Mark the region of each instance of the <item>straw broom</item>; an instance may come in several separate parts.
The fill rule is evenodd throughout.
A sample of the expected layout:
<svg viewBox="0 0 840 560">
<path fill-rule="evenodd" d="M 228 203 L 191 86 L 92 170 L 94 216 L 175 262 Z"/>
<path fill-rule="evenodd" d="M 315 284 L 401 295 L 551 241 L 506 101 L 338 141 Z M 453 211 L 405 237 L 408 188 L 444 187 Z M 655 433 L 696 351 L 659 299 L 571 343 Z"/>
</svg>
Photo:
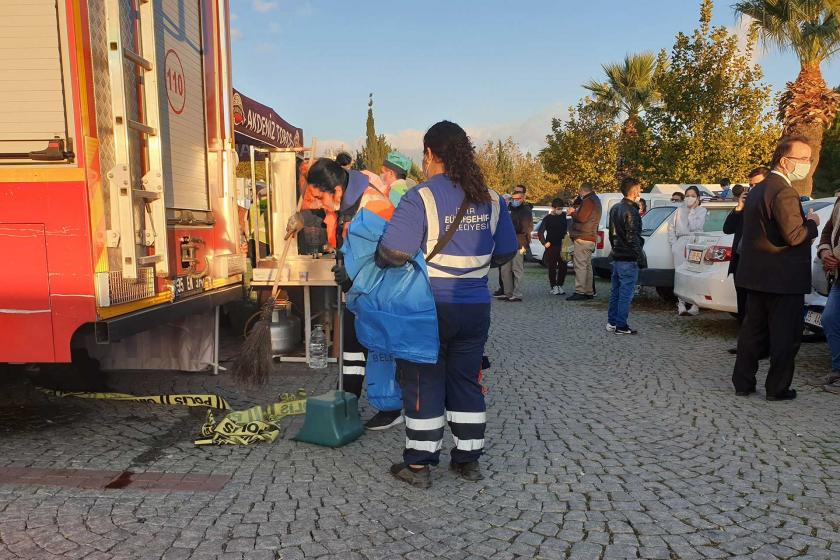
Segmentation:
<svg viewBox="0 0 840 560">
<path fill-rule="evenodd" d="M 284 245 L 282 253 L 275 271 L 275 276 L 270 296 L 261 308 L 259 318 L 252 328 L 243 344 L 239 355 L 233 367 L 232 375 L 237 382 L 257 386 L 262 386 L 267 382 L 272 366 L 272 357 L 270 324 L 280 290 L 280 281 L 281 273 L 296 232 L 288 231 L 284 238 Z M 307 185 L 299 196 L 296 211 L 300 213 Z M 310 161 L 314 159 L 314 141 Z"/>
</svg>

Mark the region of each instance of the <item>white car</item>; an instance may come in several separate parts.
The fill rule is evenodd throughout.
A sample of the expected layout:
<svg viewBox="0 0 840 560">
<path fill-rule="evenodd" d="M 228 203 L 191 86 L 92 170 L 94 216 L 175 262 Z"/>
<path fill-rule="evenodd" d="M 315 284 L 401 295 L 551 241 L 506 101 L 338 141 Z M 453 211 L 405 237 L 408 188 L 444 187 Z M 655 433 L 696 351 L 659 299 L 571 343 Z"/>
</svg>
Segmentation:
<svg viewBox="0 0 840 560">
<path fill-rule="evenodd" d="M 601 193 L 597 195 L 601 201 L 602 213 L 598 228 L 598 239 L 592 260 L 593 269 L 594 273 L 603 278 L 610 278 L 612 267 L 610 259 L 611 247 L 608 232 L 608 221 L 610 209 L 624 198 L 621 193 Z M 642 198 L 646 201 L 649 213 L 654 209 L 671 205 L 670 198 L 672 194 L 652 193 L 643 193 Z"/>
<path fill-rule="evenodd" d="M 704 232 L 693 235 L 687 248 L 687 261 L 678 267 L 675 273 L 674 293 L 681 298 L 703 308 L 733 313 L 737 313 L 737 301 L 733 277 L 727 273 L 733 252 L 732 244 L 734 236 L 725 234 L 721 231 L 710 231 L 708 227 Z M 802 203 L 806 212 L 810 209 L 814 210 L 820 218 L 820 225 L 818 229 L 821 233 L 823 225 L 830 219 L 834 198 L 823 198 Z M 824 297 L 817 293 L 806 296 L 806 303 L 817 307 L 824 306 Z M 811 322 L 818 328 L 821 309 L 812 313 Z M 820 267 L 820 275 L 814 270 L 813 277 L 816 286 L 818 277 L 822 277 L 821 270 L 821 263 L 815 259 Z M 811 247 L 815 257 L 817 242 Z M 716 218 L 713 223 L 719 223 Z M 722 221 L 721 226 L 717 229 L 722 230 Z"/>
<path fill-rule="evenodd" d="M 552 207 L 548 206 L 533 206 L 532 210 L 532 214 L 533 220 L 535 227 L 540 223 L 543 218 L 551 212 Z"/>
<path fill-rule="evenodd" d="M 675 283 L 675 272 L 672 252 L 668 237 L 669 219 L 678 206 L 675 205 L 651 209 L 642 219 L 643 230 L 642 235 L 645 241 L 644 248 L 647 259 L 648 268 L 639 271 L 639 285 L 655 287 L 660 295 L 667 298 L 671 297 Z M 727 215 L 737 204 L 733 201 L 715 201 L 702 204 L 707 211 L 704 233 L 720 232 Z"/>
</svg>

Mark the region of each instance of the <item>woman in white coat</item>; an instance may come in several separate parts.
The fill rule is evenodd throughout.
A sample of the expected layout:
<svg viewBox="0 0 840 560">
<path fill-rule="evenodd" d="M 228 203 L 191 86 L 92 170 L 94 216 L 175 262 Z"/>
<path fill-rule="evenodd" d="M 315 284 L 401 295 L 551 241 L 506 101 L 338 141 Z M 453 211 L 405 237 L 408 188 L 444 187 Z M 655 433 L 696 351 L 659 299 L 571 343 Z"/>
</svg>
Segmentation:
<svg viewBox="0 0 840 560">
<path fill-rule="evenodd" d="M 669 220 L 668 235 L 673 257 L 674 269 L 686 261 L 686 250 L 691 234 L 703 231 L 707 212 L 706 208 L 701 208 L 699 188 L 691 186 L 686 189 L 683 205 L 674 212 Z M 678 315 L 696 315 L 700 312 L 697 306 L 679 299 L 677 305 Z"/>
</svg>

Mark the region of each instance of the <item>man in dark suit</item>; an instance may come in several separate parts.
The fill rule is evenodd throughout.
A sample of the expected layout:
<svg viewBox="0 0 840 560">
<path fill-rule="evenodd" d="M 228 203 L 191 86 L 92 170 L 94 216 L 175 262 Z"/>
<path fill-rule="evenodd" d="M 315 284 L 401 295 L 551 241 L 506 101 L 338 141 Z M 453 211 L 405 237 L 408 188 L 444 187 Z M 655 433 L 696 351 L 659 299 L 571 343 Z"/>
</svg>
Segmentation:
<svg viewBox="0 0 840 560">
<path fill-rule="evenodd" d="M 796 391 L 790 389 L 804 324 L 804 294 L 811 292 L 811 245 L 818 232 L 819 218 L 811 212 L 804 214 L 797 191 L 791 186 L 791 182 L 805 177 L 810 170 L 811 150 L 804 137 L 792 136 L 781 139 L 771 162 L 772 171 L 748 196 L 744 205 L 741 247 L 735 281 L 736 286 L 747 290 L 746 313 L 739 333 L 737 356 L 732 378 L 737 396 L 746 396 L 754 392 L 759 358 L 769 354 L 771 363 L 765 384 L 766 400 L 789 400 L 796 397 Z"/>
<path fill-rule="evenodd" d="M 743 210 L 748 192 L 763 181 L 770 174 L 770 169 L 762 165 L 754 169 L 748 174 L 749 188 L 745 189 L 742 185 L 735 185 L 732 189 L 732 194 L 737 202 L 736 208 L 729 213 L 723 225 L 723 232 L 727 234 L 733 234 L 732 255 L 727 274 L 736 275 L 739 259 L 738 253 L 741 239 L 743 224 Z M 737 311 L 739 323 L 743 321 L 746 299 L 746 290 L 736 286 L 737 298 Z M 734 349 L 730 353 L 736 353 Z"/>
</svg>

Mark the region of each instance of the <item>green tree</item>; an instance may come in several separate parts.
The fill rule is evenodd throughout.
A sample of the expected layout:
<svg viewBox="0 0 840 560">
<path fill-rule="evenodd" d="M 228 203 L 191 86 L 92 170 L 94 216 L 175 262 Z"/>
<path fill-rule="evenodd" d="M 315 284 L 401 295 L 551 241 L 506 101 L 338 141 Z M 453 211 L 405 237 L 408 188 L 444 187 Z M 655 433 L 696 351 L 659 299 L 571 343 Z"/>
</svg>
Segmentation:
<svg viewBox="0 0 840 560">
<path fill-rule="evenodd" d="M 743 180 L 754 165 L 767 164 L 780 130 L 773 122 L 771 111 L 771 88 L 761 82 L 762 72 L 760 66 L 752 62 L 752 55 L 757 37 L 755 30 L 751 31 L 744 49 L 739 48 L 738 37 L 724 27 L 711 27 L 713 0 L 702 0 L 699 27 L 690 35 L 678 33 L 669 58 L 662 52 L 657 67 L 655 83 L 662 100 L 646 112 L 645 119 L 650 129 L 651 144 L 647 154 L 649 167 L 648 178 L 651 182 L 683 183 L 692 182 L 715 182 L 724 177 Z"/>
<path fill-rule="evenodd" d="M 645 141 L 641 114 L 655 103 L 658 97 L 654 80 L 657 58 L 652 52 L 627 55 L 622 63 L 613 63 L 602 65 L 607 80 L 602 82 L 593 80 L 584 85 L 593 95 L 597 107 L 606 114 L 623 120 L 619 140 L 619 152 L 615 168 L 617 182 L 628 176 L 639 174 L 639 160 L 641 144 Z"/>
<path fill-rule="evenodd" d="M 540 158 L 528 152 L 523 152 L 520 146 L 510 138 L 505 140 L 489 141 L 476 152 L 476 160 L 484 175 L 487 186 L 500 193 L 511 192 L 514 186 L 520 184 L 525 185 L 528 189 L 528 200 L 533 203 L 543 203 L 549 201 L 563 192 L 558 179 L 546 171 Z"/>
<path fill-rule="evenodd" d="M 539 153 L 546 171 L 557 177 L 561 192 L 568 194 L 575 192 L 582 183 L 589 183 L 602 192 L 616 191 L 615 168 L 618 152 L 620 129 L 612 116 L 604 112 L 598 103 L 589 98 L 585 98 L 575 106 L 570 108 L 567 119 L 553 118 L 551 127 L 553 132 L 546 137 L 547 146 Z"/>
<path fill-rule="evenodd" d="M 810 195 L 813 187 L 812 182 L 813 175 L 819 163 L 821 146 L 825 129 L 831 125 L 840 106 L 840 93 L 828 88 L 822 76 L 821 64 L 840 52 L 840 0 L 741 0 L 734 5 L 736 11 L 753 19 L 752 27 L 758 31 L 765 42 L 776 46 L 781 50 L 792 50 L 799 59 L 801 68 L 796 80 L 787 84 L 786 89 L 779 102 L 779 119 L 783 122 L 785 135 L 798 134 L 806 137 L 813 152 L 812 170 L 805 179 L 794 184 L 801 194 Z"/>
<path fill-rule="evenodd" d="M 373 94 L 371 93 L 369 98 L 366 128 L 366 140 L 365 145 L 362 149 L 360 155 L 364 164 L 364 168 L 375 173 L 379 173 L 385 159 L 391 148 L 384 135 L 377 135 L 376 132 L 373 111 Z M 358 166 L 358 156 L 357 158 L 357 168 Z"/>
<path fill-rule="evenodd" d="M 840 113 L 837 114 L 833 126 L 827 129 L 823 138 L 821 153 L 821 163 L 818 170 L 814 175 L 814 196 L 832 196 L 834 192 L 840 189 Z"/>
</svg>

